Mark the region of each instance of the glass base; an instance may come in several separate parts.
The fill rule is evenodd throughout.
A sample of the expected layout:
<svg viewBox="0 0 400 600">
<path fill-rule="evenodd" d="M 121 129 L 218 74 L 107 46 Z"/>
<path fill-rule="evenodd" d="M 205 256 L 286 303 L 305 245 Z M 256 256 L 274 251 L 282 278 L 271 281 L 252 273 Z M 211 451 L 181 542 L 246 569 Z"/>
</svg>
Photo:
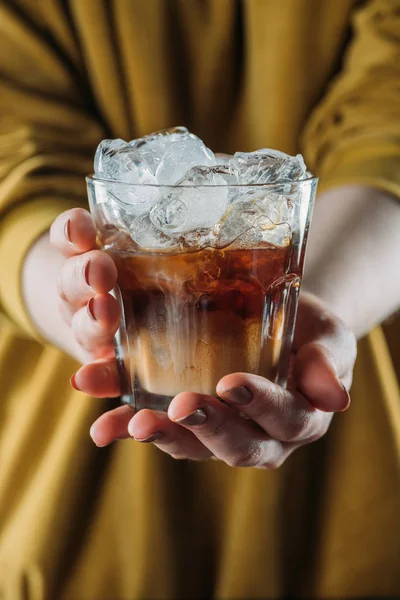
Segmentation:
<svg viewBox="0 0 400 600">
<path fill-rule="evenodd" d="M 121 395 L 121 402 L 132 406 L 137 411 L 144 409 L 156 410 L 160 411 L 167 412 L 169 405 L 174 397 L 169 396 L 159 395 L 148 392 L 140 388 L 135 381 L 136 384 L 134 393 L 126 393 Z"/>
</svg>

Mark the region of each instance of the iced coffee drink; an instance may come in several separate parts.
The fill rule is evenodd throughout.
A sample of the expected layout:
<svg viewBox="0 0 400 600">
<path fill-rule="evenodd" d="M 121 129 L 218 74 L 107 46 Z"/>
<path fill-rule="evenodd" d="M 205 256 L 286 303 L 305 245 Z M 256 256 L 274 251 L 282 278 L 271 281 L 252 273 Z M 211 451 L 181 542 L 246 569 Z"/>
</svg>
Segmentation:
<svg viewBox="0 0 400 600">
<path fill-rule="evenodd" d="M 104 140 L 96 152 L 95 178 L 88 179 L 90 205 L 98 228 L 99 243 L 112 257 L 118 269 L 118 287 L 114 291 L 121 303 L 123 315 L 116 339 L 116 351 L 120 369 L 124 400 L 139 409 L 145 407 L 165 410 L 173 397 L 184 390 L 216 395 L 216 385 L 223 376 L 235 372 L 247 372 L 262 375 L 282 385 L 286 383 L 306 238 L 316 181 L 308 175 L 302 158 L 264 149 L 253 153 L 237 153 L 231 158 L 218 159 L 199 139 L 184 128 L 174 128 L 129 143 L 119 140 Z"/>
</svg>

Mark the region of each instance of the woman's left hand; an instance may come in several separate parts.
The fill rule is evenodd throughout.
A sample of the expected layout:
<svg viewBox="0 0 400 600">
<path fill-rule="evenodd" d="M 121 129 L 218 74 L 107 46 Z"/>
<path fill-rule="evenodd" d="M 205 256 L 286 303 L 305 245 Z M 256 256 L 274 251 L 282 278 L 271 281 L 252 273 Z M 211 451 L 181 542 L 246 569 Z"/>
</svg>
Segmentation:
<svg viewBox="0 0 400 600">
<path fill-rule="evenodd" d="M 136 415 L 129 406 L 123 406 L 102 415 L 92 426 L 91 435 L 97 446 L 104 446 L 118 439 L 131 437 L 141 442 L 152 442 L 163 451 L 178 459 L 203 460 L 215 457 L 231 466 L 270 468 L 278 468 L 295 449 L 321 438 L 327 430 L 334 412 L 346 410 L 350 402 L 349 391 L 356 354 L 355 336 L 316 297 L 309 294 L 301 294 L 292 356 L 290 382 L 287 390 L 260 376 L 238 373 L 227 375 L 218 383 L 217 393 L 226 403 L 207 395 L 185 392 L 178 394 L 172 401 L 167 413 L 142 409 Z M 81 389 L 90 393 L 96 373 L 95 365 L 86 365 L 78 373 Z M 240 416 L 239 410 L 246 418 Z"/>
</svg>

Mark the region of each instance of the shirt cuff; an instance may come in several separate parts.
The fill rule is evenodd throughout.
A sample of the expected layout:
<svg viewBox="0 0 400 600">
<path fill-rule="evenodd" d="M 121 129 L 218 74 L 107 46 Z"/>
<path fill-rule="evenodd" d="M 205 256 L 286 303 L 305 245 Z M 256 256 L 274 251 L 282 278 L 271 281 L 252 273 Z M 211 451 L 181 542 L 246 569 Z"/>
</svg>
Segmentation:
<svg viewBox="0 0 400 600">
<path fill-rule="evenodd" d="M 2 312 L 25 334 L 38 340 L 43 341 L 33 323 L 23 301 L 22 284 L 22 271 L 25 258 L 29 250 L 36 240 L 48 230 L 56 217 L 62 212 L 79 205 L 78 201 L 67 200 L 58 198 L 48 198 L 29 201 L 15 207 L 0 220 L 0 304 Z"/>
</svg>

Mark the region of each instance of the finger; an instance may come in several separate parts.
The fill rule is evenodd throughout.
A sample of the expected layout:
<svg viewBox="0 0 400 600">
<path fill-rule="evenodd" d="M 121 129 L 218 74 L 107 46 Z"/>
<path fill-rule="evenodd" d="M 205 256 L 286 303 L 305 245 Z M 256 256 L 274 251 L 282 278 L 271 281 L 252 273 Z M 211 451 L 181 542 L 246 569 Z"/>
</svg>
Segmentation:
<svg viewBox="0 0 400 600">
<path fill-rule="evenodd" d="M 314 408 L 307 398 L 299 393 L 286 390 L 262 377 L 243 373 L 235 373 L 225 377 L 217 384 L 217 393 L 226 401 L 240 408 L 243 413 L 255 422 L 271 437 L 284 442 L 304 442 L 318 439 L 325 434 L 332 416 Z"/>
<path fill-rule="evenodd" d="M 112 359 L 103 359 L 83 366 L 71 377 L 71 384 L 76 390 L 81 391 L 91 396 L 99 398 L 111 398 L 120 396 L 120 382 L 118 369 L 115 357 Z"/>
<path fill-rule="evenodd" d="M 350 402 L 350 397 L 345 384 L 350 388 L 351 382 L 351 372 L 344 375 L 342 370 L 342 377 L 340 382 L 337 374 L 335 366 L 337 362 L 328 347 L 322 343 L 311 343 L 302 347 L 299 351 L 294 360 L 292 370 L 293 381 L 295 388 L 301 392 L 310 402 L 313 406 L 321 411 L 330 412 L 338 412 L 346 410 L 349 406 Z"/>
<path fill-rule="evenodd" d="M 50 243 L 65 256 L 68 257 L 75 255 L 84 253 L 96 247 L 96 228 L 92 217 L 89 212 L 81 208 L 75 208 L 64 212 L 57 217 L 50 228 Z"/>
<path fill-rule="evenodd" d="M 67 325 L 71 326 L 73 317 L 75 313 L 75 311 L 70 303 L 62 298 L 59 298 L 58 303 L 58 305 L 59 311 L 64 321 Z"/>
<path fill-rule="evenodd" d="M 245 420 L 227 406 L 210 396 L 194 393 L 184 392 L 176 396 L 172 401 L 168 410 L 168 415 L 171 420 L 192 431 L 200 442 L 209 449 L 212 454 L 230 466 L 237 466 L 274 468 L 280 464 L 283 456 L 284 449 L 281 442 L 270 438 L 263 430 L 250 420 Z"/>
<path fill-rule="evenodd" d="M 356 357 L 356 341 L 354 335 L 337 316 L 332 313 L 318 298 L 311 294 L 303 293 L 300 296 L 293 346 L 295 354 L 307 344 L 318 344 L 326 350 L 325 355 L 326 361 L 330 363 L 333 371 L 339 379 L 345 377 L 350 378 Z"/>
<path fill-rule="evenodd" d="M 109 294 L 103 294 L 92 297 L 87 304 L 76 312 L 72 319 L 72 328 L 75 338 L 82 347 L 96 357 L 100 358 L 108 354 L 113 347 L 113 338 L 119 325 L 120 317 L 120 308 L 117 300 Z"/>
<path fill-rule="evenodd" d="M 128 431 L 128 425 L 134 413 L 133 408 L 127 405 L 125 405 L 109 411 L 100 416 L 93 424 L 90 430 L 90 434 L 95 444 L 100 447 L 103 447 L 118 439 L 130 438 L 130 435 Z"/>
<path fill-rule="evenodd" d="M 189 431 L 172 422 L 165 412 L 149 410 L 145 409 L 140 411 L 132 418 L 128 428 L 129 432 L 137 441 L 146 442 L 153 442 L 158 448 L 176 459 L 204 460 L 211 457 L 211 452 Z"/>
<path fill-rule="evenodd" d="M 114 288 L 117 278 L 117 270 L 115 264 L 109 255 L 98 250 L 93 250 L 82 255 L 73 257 L 67 260 L 63 266 L 58 284 L 58 290 L 61 298 L 71 303 L 74 308 L 78 308 L 83 305 L 92 297 L 96 294 L 105 294 Z"/>
</svg>

